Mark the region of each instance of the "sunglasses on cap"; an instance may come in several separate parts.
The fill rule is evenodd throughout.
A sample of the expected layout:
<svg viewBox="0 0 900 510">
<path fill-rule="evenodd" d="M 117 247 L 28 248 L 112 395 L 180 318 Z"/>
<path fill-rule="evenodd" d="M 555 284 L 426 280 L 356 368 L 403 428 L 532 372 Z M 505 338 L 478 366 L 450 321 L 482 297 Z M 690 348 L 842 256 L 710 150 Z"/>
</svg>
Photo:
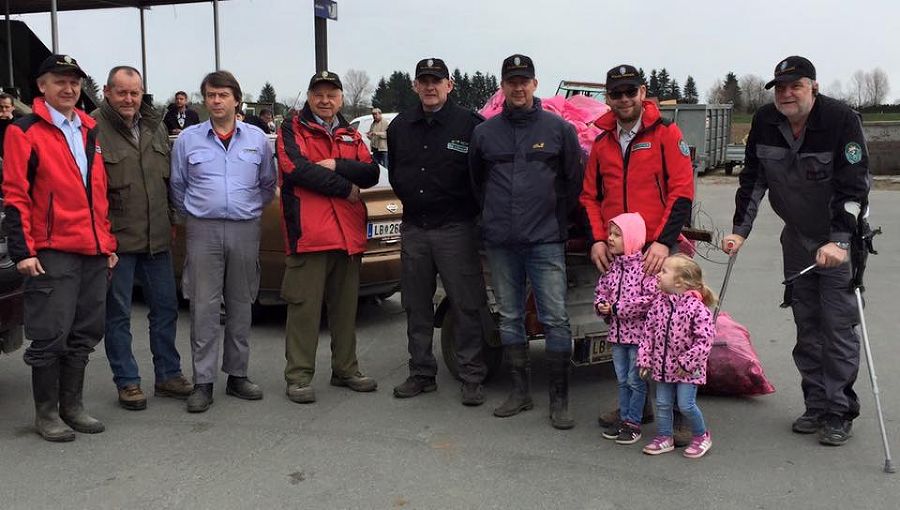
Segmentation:
<svg viewBox="0 0 900 510">
<path fill-rule="evenodd" d="M 615 91 L 608 92 L 608 95 L 611 99 L 616 100 L 620 99 L 624 96 L 631 98 L 635 97 L 638 93 L 638 88 L 634 87 L 623 90 Z"/>
</svg>

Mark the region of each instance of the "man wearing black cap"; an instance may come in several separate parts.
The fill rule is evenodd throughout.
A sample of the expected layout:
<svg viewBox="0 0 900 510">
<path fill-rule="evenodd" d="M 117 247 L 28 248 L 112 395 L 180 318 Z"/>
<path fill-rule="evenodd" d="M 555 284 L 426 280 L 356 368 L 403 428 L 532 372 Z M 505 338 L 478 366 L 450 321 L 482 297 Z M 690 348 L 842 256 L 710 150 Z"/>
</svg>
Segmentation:
<svg viewBox="0 0 900 510">
<path fill-rule="evenodd" d="M 327 305 L 327 318 L 332 337 L 332 367 L 331 384 L 360 392 L 374 391 L 377 387 L 375 380 L 362 374 L 357 361 L 355 326 L 361 257 L 366 248 L 366 206 L 360 200 L 360 190 L 377 184 L 380 172 L 360 136 L 340 113 L 343 98 L 341 81 L 336 73 L 321 71 L 310 79 L 306 104 L 301 112 L 283 123 L 278 133 L 277 152 L 282 184 L 281 195 L 287 256 L 281 294 L 288 304 L 286 326 L 286 394 L 291 401 L 298 403 L 313 403 L 316 396 L 311 385 L 314 374 L 323 302 Z"/>
<path fill-rule="evenodd" d="M 32 367 L 32 381 L 36 412 L 35 425 L 38 433 L 47 441 L 72 441 L 75 437 L 74 432 L 97 433 L 104 431 L 104 424 L 85 413 L 82 401 L 84 378 L 89 355 L 103 337 L 107 273 L 117 263 L 116 240 L 111 233 L 108 217 L 107 178 L 94 120 L 75 106 L 81 92 L 81 80 L 87 76 L 74 59 L 66 55 L 51 55 L 41 65 L 37 74 L 37 85 L 43 96 L 34 100 L 33 113 L 23 117 L 8 128 L 5 140 L 5 166 L 2 185 L 10 254 L 20 273 L 25 274 L 25 335 L 32 341 L 24 356 L 25 363 Z"/>
<path fill-rule="evenodd" d="M 468 164 L 469 145 L 474 128 L 483 120 L 482 116 L 447 101 L 453 86 L 447 66 L 439 58 L 426 58 L 417 63 L 414 84 L 421 103 L 397 116 L 388 128 L 389 177 L 394 191 L 403 204 L 402 252 L 402 302 L 407 314 L 409 355 L 409 378 L 394 389 L 394 397 L 405 398 L 436 390 L 437 365 L 432 350 L 434 315 L 433 301 L 438 273 L 451 303 L 451 320 L 456 323 L 455 347 L 462 388 L 462 402 L 466 405 L 480 405 L 485 401 L 481 384 L 487 372 L 482 356 L 482 331 L 479 311 L 486 303 L 474 218 L 478 212 L 478 205 L 471 188 Z"/>
<path fill-rule="evenodd" d="M 732 234 L 723 238 L 722 247 L 728 253 L 737 253 L 750 232 L 761 201 L 767 190 L 772 208 L 786 223 L 781 235 L 785 277 L 793 276 L 814 263 L 817 267 L 814 271 L 799 278 L 786 293 L 786 300 L 791 306 L 797 328 L 797 342 L 793 351 L 794 361 L 800 373 L 806 411 L 792 425 L 793 432 L 804 434 L 818 433 L 819 443 L 835 446 L 845 444 L 851 435 L 852 421 L 859 413 L 859 402 L 853 387 L 859 368 L 860 341 L 856 328 L 859 322 L 855 299 L 850 284 L 852 272 L 849 262 L 849 242 L 860 214 L 866 212 L 871 179 L 868 167 L 868 155 L 859 114 L 840 102 L 818 93 L 815 68 L 808 59 L 791 55 L 778 63 L 767 89 L 775 87 L 774 104 L 763 106 L 754 116 L 747 144 L 745 169 L 741 172 Z"/>
<path fill-rule="evenodd" d="M 608 224 L 611 219 L 625 212 L 639 212 L 645 221 L 647 245 L 643 255 L 645 271 L 650 274 L 658 273 L 666 257 L 677 249 L 678 236 L 690 218 L 694 190 L 693 171 L 688 148 L 677 125 L 662 117 L 657 106 L 646 99 L 646 85 L 642 83 L 638 70 L 632 65 L 622 64 L 609 69 L 606 78 L 606 100 L 611 109 L 594 124 L 605 131 L 595 140 L 586 166 L 581 201 L 586 213 L 592 239 L 591 258 L 599 270 L 605 271 L 613 260 L 607 248 Z M 651 419 L 651 407 L 645 405 L 646 385 L 637 377 L 636 370 L 620 381 L 620 394 L 629 396 L 630 402 L 620 402 L 617 410 L 601 415 L 601 424 L 609 427 L 603 436 L 628 445 L 640 438 L 640 423 Z M 614 354 L 634 365 L 635 347 L 614 343 Z"/>
<path fill-rule="evenodd" d="M 510 364 L 514 387 L 506 401 L 493 411 L 496 417 L 509 417 L 533 407 L 530 391 L 530 369 L 524 323 L 526 280 L 530 281 L 545 334 L 547 356 L 550 366 L 550 417 L 552 426 L 562 429 L 572 428 L 574 424 L 568 413 L 568 382 L 571 351 L 571 334 L 566 307 L 567 286 L 565 252 L 569 214 L 577 207 L 583 173 L 583 156 L 574 128 L 562 118 L 542 109 L 540 99 L 533 97 L 537 86 L 533 61 L 525 55 L 515 54 L 502 61 L 501 85 L 505 100 L 502 113 L 478 125 L 473 135 L 470 151 L 471 173 L 478 195 L 482 200 L 482 231 L 491 272 L 491 283 L 500 303 L 500 337 Z"/>
</svg>

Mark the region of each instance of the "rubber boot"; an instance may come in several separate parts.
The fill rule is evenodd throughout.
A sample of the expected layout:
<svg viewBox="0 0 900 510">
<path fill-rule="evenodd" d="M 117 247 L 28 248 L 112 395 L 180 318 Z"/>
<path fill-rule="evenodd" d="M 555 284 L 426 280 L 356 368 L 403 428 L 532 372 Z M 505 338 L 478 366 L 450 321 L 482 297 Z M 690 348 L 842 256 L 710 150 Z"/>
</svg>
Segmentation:
<svg viewBox="0 0 900 510">
<path fill-rule="evenodd" d="M 554 428 L 565 430 L 573 428 L 575 424 L 568 412 L 568 399 L 570 364 L 571 355 L 567 352 L 556 352 L 548 351 L 547 356 L 549 367 L 549 384 L 550 418 L 551 424 Z"/>
<path fill-rule="evenodd" d="M 75 440 L 75 432 L 61 420 L 58 411 L 59 385 L 59 365 L 57 360 L 50 365 L 40 367 L 32 366 L 32 382 L 36 413 L 35 420 L 35 427 L 37 431 L 45 440 L 53 442 L 66 442 Z"/>
<path fill-rule="evenodd" d="M 77 432 L 91 434 L 104 432 L 105 428 L 103 423 L 87 414 L 84 409 L 82 401 L 85 370 L 87 362 L 69 357 L 65 357 L 60 360 L 60 386 L 59 393 L 60 403 L 59 412 L 62 420 Z"/>
<path fill-rule="evenodd" d="M 530 366 L 526 344 L 503 346 L 510 367 L 513 384 L 513 389 L 506 401 L 494 410 L 493 415 L 499 417 L 509 417 L 533 408 L 533 402 L 530 393 Z"/>
</svg>

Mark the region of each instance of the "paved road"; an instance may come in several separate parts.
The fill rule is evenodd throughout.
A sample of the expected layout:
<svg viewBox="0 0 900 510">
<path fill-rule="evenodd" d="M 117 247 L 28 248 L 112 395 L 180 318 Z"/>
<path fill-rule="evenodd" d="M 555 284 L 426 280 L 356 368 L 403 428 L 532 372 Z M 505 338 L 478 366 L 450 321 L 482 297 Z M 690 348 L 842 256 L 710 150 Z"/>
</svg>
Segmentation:
<svg viewBox="0 0 900 510">
<path fill-rule="evenodd" d="M 283 319 L 276 312 L 254 328 L 251 375 L 267 392 L 264 401 L 246 403 L 224 395 L 224 377 L 216 389 L 215 406 L 203 415 L 188 415 L 179 401 L 151 398 L 147 411 L 132 412 L 119 409 L 104 353 L 94 354 L 85 395 L 90 409 L 107 423 L 107 432 L 61 445 L 44 442 L 33 433 L 29 372 L 18 354 L 0 359 L 0 508 L 195 508 L 411 509 L 528 508 L 604 509 L 621 508 L 840 508 L 895 509 L 900 507 L 900 475 L 884 475 L 880 470 L 883 458 L 868 380 L 864 370 L 857 385 L 864 407 L 851 442 L 843 448 L 821 448 L 812 437 L 791 434 L 789 422 L 803 410 L 798 378 L 790 358 L 794 330 L 789 312 L 777 308 L 781 297 L 777 218 L 766 208 L 738 263 L 724 307 L 749 328 L 777 394 L 755 399 L 700 398 L 715 444 L 709 456 L 696 462 L 672 454 L 657 458 L 641 455 L 639 445 L 623 447 L 601 439 L 595 420 L 597 411 L 608 406 L 616 389 L 610 367 L 577 369 L 573 384 L 572 406 L 578 426 L 570 431 L 553 430 L 547 420 L 546 374 L 542 346 L 535 345 L 535 410 L 504 420 L 491 417 L 491 410 L 506 394 L 505 379 L 488 386 L 488 404 L 476 409 L 459 406 L 457 383 L 441 371 L 438 392 L 407 401 L 393 400 L 389 390 L 406 378 L 404 320 L 398 298 L 362 307 L 359 316 L 359 352 L 363 370 L 379 379 L 381 387 L 375 394 L 356 394 L 328 386 L 329 340 L 323 331 L 315 383 L 320 402 L 307 406 L 292 405 L 283 395 Z M 875 223 L 884 227 L 885 235 L 877 240 L 882 254 L 871 261 L 868 318 L 894 450 L 900 456 L 900 387 L 897 290 L 900 286 L 900 201 L 896 192 L 874 192 Z M 725 229 L 730 223 L 734 180 L 719 179 L 699 184 L 704 226 Z M 136 348 L 144 375 L 153 377 L 145 333 L 137 334 Z M 714 287 L 720 284 L 725 267 L 708 261 L 704 266 Z M 179 347 L 187 355 L 189 324 L 184 316 L 179 322 Z M 146 310 L 139 306 L 134 315 L 135 331 L 146 332 Z"/>
</svg>

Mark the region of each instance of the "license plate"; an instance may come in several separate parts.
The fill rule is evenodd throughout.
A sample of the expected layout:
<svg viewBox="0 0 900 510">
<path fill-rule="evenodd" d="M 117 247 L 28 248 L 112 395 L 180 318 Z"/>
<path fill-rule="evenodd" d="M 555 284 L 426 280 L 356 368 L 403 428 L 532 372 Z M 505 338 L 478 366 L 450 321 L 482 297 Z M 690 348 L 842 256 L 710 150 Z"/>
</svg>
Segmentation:
<svg viewBox="0 0 900 510">
<path fill-rule="evenodd" d="M 367 225 L 367 239 L 373 239 L 391 237 L 396 237 L 400 235 L 400 230 L 401 220 L 390 220 L 392 221 L 370 222 Z"/>
</svg>

